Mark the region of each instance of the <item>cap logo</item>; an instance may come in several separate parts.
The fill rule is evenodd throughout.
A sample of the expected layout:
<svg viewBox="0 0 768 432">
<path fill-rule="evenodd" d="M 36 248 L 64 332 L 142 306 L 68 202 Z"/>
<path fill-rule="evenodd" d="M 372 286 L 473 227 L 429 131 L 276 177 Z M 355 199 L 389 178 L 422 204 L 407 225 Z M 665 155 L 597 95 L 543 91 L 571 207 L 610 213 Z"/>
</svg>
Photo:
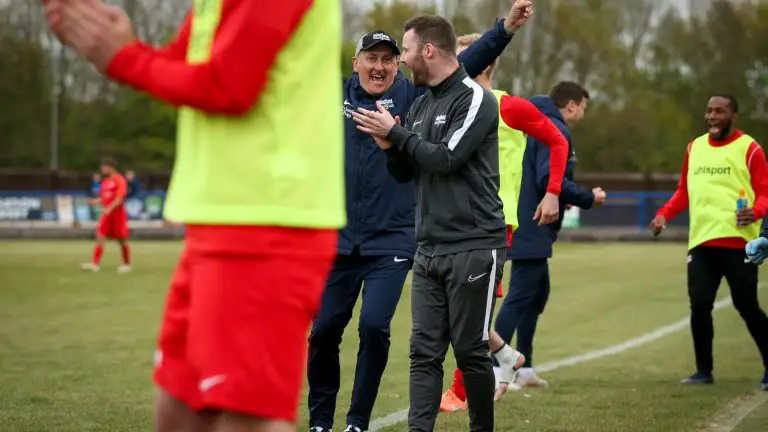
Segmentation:
<svg viewBox="0 0 768 432">
<path fill-rule="evenodd" d="M 372 35 L 372 38 L 375 40 L 382 40 L 391 41 L 390 37 L 384 34 L 380 33 L 376 33 Z"/>
</svg>

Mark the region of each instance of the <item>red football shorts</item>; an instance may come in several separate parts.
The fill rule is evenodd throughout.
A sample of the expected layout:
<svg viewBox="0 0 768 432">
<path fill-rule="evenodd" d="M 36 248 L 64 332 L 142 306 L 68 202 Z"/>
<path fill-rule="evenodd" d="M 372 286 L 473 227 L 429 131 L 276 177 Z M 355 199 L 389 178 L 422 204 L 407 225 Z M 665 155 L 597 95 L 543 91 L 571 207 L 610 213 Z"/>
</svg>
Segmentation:
<svg viewBox="0 0 768 432">
<path fill-rule="evenodd" d="M 507 227 L 507 248 L 511 248 L 513 231 L 513 227 L 509 224 Z M 500 298 L 504 297 L 503 290 L 503 281 L 499 281 L 499 282 L 497 286 L 496 298 Z"/>
<path fill-rule="evenodd" d="M 97 234 L 100 236 L 115 239 L 127 239 L 129 235 L 128 220 L 127 214 L 125 211 L 115 210 L 108 215 L 100 217 L 97 228 Z"/>
<path fill-rule="evenodd" d="M 172 278 L 155 357 L 154 379 L 158 386 L 196 411 L 207 409 L 237 412 L 263 418 L 295 422 L 306 365 L 308 331 L 320 303 L 323 290 L 336 253 L 338 231 L 248 226 L 192 226 L 186 226 L 186 240 L 180 261 Z"/>
</svg>

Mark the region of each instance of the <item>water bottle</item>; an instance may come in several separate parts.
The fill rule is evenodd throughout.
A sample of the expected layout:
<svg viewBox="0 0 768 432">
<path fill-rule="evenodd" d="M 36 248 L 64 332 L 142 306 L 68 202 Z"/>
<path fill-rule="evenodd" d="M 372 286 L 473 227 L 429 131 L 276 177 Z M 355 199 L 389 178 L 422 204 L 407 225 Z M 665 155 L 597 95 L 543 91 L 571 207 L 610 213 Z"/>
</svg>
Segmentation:
<svg viewBox="0 0 768 432">
<path fill-rule="evenodd" d="M 739 195 L 736 202 L 737 212 L 742 209 L 747 208 L 749 203 L 747 196 L 744 188 L 740 189 Z M 742 223 L 737 221 L 737 225 L 741 226 L 745 224 Z"/>
</svg>

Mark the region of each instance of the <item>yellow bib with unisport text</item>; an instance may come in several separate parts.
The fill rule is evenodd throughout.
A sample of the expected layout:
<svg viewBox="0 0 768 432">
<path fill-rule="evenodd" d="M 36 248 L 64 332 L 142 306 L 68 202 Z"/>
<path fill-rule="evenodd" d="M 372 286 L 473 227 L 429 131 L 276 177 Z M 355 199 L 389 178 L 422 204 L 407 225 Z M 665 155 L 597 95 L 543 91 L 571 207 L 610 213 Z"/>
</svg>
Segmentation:
<svg viewBox="0 0 768 432">
<path fill-rule="evenodd" d="M 500 118 L 498 129 L 499 153 L 500 183 L 499 196 L 502 201 L 506 224 L 516 229 L 519 225 L 517 216 L 518 202 L 522 179 L 522 164 L 527 138 L 523 132 L 511 128 Z M 508 94 L 501 90 L 492 90 L 500 105 L 501 97 Z"/>
<path fill-rule="evenodd" d="M 710 240 L 725 238 L 742 238 L 749 242 L 758 237 L 760 230 L 760 220 L 746 226 L 737 226 L 736 221 L 736 206 L 740 190 L 744 188 L 751 207 L 754 203 L 755 194 L 751 184 L 751 178 L 747 162 L 747 153 L 754 138 L 744 135 L 733 142 L 723 146 L 711 146 L 708 140 L 708 133 L 694 140 L 689 151 L 687 178 L 690 220 L 689 237 L 689 250 Z"/>
</svg>

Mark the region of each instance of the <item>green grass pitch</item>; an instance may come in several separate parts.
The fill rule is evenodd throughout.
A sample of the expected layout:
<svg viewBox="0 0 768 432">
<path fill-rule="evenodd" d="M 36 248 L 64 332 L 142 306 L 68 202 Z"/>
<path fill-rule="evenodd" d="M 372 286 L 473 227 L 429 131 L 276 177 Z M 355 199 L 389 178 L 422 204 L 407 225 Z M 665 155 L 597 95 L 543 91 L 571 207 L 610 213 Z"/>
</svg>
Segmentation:
<svg viewBox="0 0 768 432">
<path fill-rule="evenodd" d="M 155 340 L 170 275 L 182 249 L 179 242 L 134 242 L 134 273 L 118 276 L 119 252 L 116 245 L 108 245 L 100 274 L 82 273 L 77 266 L 90 258 L 91 243 L 79 241 L 0 241 L 0 431 L 21 432 L 149 431 L 152 427 L 153 386 L 150 378 Z M 690 388 L 679 385 L 679 380 L 693 372 L 691 339 L 687 328 L 634 349 L 541 374 L 553 386 L 508 394 L 497 406 L 497 430 L 590 432 L 649 431 L 699 431 L 733 400 L 753 393 L 763 372 L 757 350 L 735 309 L 728 307 L 715 313 L 716 386 Z M 683 244 L 593 244 L 560 244 L 551 263 L 552 291 L 548 307 L 541 319 L 535 347 L 536 365 L 616 345 L 684 318 L 688 313 L 685 279 L 686 252 Z M 408 407 L 408 344 L 410 328 L 410 303 L 407 285 L 393 323 L 391 355 L 373 415 L 375 419 Z M 341 431 L 349 401 L 357 347 L 356 321 L 354 317 L 342 344 L 342 388 L 339 394 L 336 429 Z M 437 431 L 466 431 L 468 422 L 466 412 L 439 415 Z M 766 424 L 768 405 L 749 418 L 756 424 Z M 299 430 L 306 430 L 306 398 L 303 394 Z M 455 364 L 450 353 L 445 365 L 447 384 Z M 764 307 L 768 305 L 768 278 L 759 296 Z M 386 430 L 407 431 L 402 422 Z M 724 283 L 719 298 L 729 293 Z M 749 432 L 746 421 L 740 431 Z"/>
</svg>

